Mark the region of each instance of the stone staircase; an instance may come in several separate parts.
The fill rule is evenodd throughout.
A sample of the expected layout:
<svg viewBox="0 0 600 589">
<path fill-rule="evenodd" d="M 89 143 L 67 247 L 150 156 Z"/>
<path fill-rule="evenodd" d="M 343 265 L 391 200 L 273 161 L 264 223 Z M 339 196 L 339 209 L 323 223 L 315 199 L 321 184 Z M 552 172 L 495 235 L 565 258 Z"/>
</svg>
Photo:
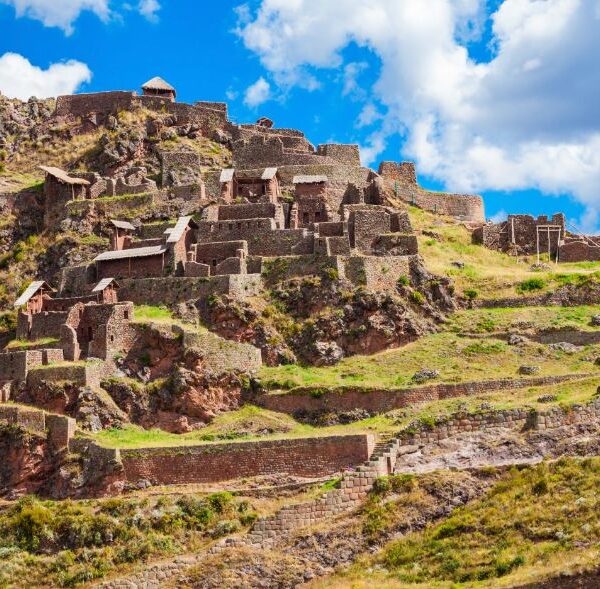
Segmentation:
<svg viewBox="0 0 600 589">
<path fill-rule="evenodd" d="M 372 487 L 376 478 L 392 473 L 400 442 L 394 435 L 386 435 L 379 438 L 368 461 L 350 471 L 346 471 L 342 476 L 339 487 L 328 492 L 316 499 L 284 507 L 272 516 L 258 519 L 248 533 L 239 537 L 227 538 L 212 547 L 208 554 L 214 554 L 233 547 L 247 546 L 257 548 L 268 548 L 273 546 L 278 540 L 297 529 L 316 524 L 326 519 L 354 509 L 360 505 Z M 160 587 L 184 573 L 187 568 L 200 563 L 206 554 L 179 557 L 174 560 L 152 564 L 142 571 L 130 577 L 106 581 L 95 586 L 101 589 L 152 589 Z"/>
</svg>

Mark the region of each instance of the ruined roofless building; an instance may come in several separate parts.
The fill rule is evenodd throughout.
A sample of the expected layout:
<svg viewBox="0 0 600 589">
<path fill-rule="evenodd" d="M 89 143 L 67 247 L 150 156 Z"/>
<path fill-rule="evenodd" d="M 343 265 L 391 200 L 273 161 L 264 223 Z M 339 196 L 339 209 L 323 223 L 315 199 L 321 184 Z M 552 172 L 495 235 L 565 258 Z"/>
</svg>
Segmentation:
<svg viewBox="0 0 600 589">
<path fill-rule="evenodd" d="M 142 85 L 143 95 L 146 96 L 154 96 L 166 98 L 172 102 L 175 102 L 176 98 L 176 89 L 161 78 L 157 76 L 148 81 Z"/>
</svg>

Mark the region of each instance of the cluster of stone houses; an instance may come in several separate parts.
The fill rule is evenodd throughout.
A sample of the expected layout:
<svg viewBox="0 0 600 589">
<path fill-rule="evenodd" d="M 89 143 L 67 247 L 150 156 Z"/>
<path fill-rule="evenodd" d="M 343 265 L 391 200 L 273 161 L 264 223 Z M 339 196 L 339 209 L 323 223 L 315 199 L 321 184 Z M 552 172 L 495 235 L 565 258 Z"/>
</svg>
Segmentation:
<svg viewBox="0 0 600 589">
<path fill-rule="evenodd" d="M 411 202 L 416 198 L 444 200 L 418 187 L 414 167 L 383 163 L 379 174 L 361 166 L 358 145 L 322 145 L 315 149 L 299 131 L 275 128 L 272 121 L 263 116 L 254 125 L 234 125 L 228 121 L 226 105 L 215 103 L 178 104 L 175 89 L 159 77 L 143 85 L 143 95 L 121 92 L 59 97 L 56 114 L 92 125 L 104 124 L 110 116 L 136 105 L 173 114 L 177 124 L 195 125 L 204 136 L 227 135 L 233 155 L 233 167 L 201 175 L 200 165 L 189 152 L 171 152 L 161 155 L 163 184 L 160 188 L 143 167 L 131 167 L 110 178 L 94 173 L 71 173 L 45 165 L 44 206 L 46 227 L 55 226 L 66 217 L 67 203 L 131 194 L 158 193 L 165 188 L 185 196 L 188 213 L 170 222 L 142 225 L 138 220 L 110 220 L 110 250 L 100 253 L 88 264 L 63 270 L 58 294 L 44 281 L 34 281 L 14 303 L 18 311 L 17 339 L 31 342 L 26 350 L 0 352 L 0 383 L 22 378 L 31 365 L 93 358 L 108 361 L 130 344 L 133 303 L 164 303 L 183 302 L 216 292 L 245 297 L 259 292 L 267 260 L 286 258 L 297 275 L 317 273 L 326 265 L 353 282 L 375 288 L 392 286 L 400 273 L 408 273 L 417 253 L 417 242 L 406 211 L 389 206 L 389 195 Z M 481 198 L 452 195 L 452 214 L 468 221 L 478 221 L 483 213 Z M 198 181 L 193 186 L 173 184 L 177 164 L 196 169 Z"/>
</svg>

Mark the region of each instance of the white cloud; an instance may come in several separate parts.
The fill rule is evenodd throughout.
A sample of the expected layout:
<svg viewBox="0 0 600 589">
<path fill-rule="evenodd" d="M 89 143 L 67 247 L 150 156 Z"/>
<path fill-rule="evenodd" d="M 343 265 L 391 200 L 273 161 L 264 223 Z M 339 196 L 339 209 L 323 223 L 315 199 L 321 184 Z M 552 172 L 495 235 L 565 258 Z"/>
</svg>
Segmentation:
<svg viewBox="0 0 600 589">
<path fill-rule="evenodd" d="M 248 106 L 253 108 L 259 106 L 271 98 L 271 85 L 261 76 L 257 81 L 246 89 L 244 99 L 244 103 Z"/>
<path fill-rule="evenodd" d="M 101 20 L 106 21 L 110 18 L 111 12 L 109 5 L 110 0 L 0 0 L 0 2 L 13 6 L 16 12 L 17 17 L 25 16 L 40 21 L 47 27 L 57 27 L 63 29 L 67 35 L 73 32 L 73 25 L 82 11 L 90 11 L 96 14 Z"/>
<path fill-rule="evenodd" d="M 383 115 L 379 112 L 376 106 L 371 102 L 367 102 L 363 107 L 360 113 L 356 124 L 358 128 L 368 127 L 374 124 L 374 123 L 383 119 Z"/>
<path fill-rule="evenodd" d="M 507 218 L 508 214 L 503 208 L 496 213 L 490 217 L 489 216 L 489 221 L 493 222 L 494 223 L 499 223 L 505 221 Z"/>
<path fill-rule="evenodd" d="M 364 99 L 366 93 L 359 83 L 358 78 L 362 72 L 369 68 L 368 63 L 364 62 L 351 62 L 344 67 L 343 76 L 343 86 L 342 95 L 346 96 L 350 95 L 359 100 Z"/>
<path fill-rule="evenodd" d="M 138 5 L 138 9 L 141 14 L 150 21 L 154 22 L 158 21 L 158 11 L 162 8 L 158 0 L 140 0 Z"/>
<path fill-rule="evenodd" d="M 24 57 L 15 53 L 6 53 L 0 57 L 0 89 L 4 95 L 13 98 L 27 99 L 32 96 L 42 98 L 74 93 L 84 82 L 90 81 L 92 74 L 87 65 L 73 60 L 62 63 L 56 63 L 51 65 L 45 70 L 33 65 Z"/>
<path fill-rule="evenodd" d="M 600 211 L 600 73 L 597 63 L 600 47 L 600 2 L 596 0 L 503 0 L 494 14 L 486 14 L 486 0 L 345 0 L 262 0 L 257 11 L 246 14 L 238 31 L 247 47 L 259 55 L 262 63 L 277 82 L 303 84 L 321 68 L 344 69 L 343 50 L 352 43 L 370 50 L 380 62 L 380 77 L 369 91 L 371 101 L 382 103 L 387 114 L 379 121 L 380 135 L 375 132 L 367 142 L 370 157 L 377 152 L 386 133 L 402 131 L 405 137 L 404 155 L 415 159 L 421 172 L 443 181 L 449 189 L 462 191 L 505 190 L 535 188 L 551 194 L 570 193 L 587 207 L 585 223 L 594 222 Z M 492 19 L 492 55 L 487 62 L 477 63 L 469 57 L 465 42 L 481 36 L 486 16 Z M 363 122 L 371 120 L 367 110 Z"/>
</svg>

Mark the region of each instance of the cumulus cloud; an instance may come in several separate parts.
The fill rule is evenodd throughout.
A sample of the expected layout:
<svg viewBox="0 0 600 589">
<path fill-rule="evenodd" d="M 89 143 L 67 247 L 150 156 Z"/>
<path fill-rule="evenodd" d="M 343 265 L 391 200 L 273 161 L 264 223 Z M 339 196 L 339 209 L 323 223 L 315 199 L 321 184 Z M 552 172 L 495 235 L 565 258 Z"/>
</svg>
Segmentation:
<svg viewBox="0 0 600 589">
<path fill-rule="evenodd" d="M 73 33 L 73 25 L 82 11 L 91 11 L 104 21 L 108 20 L 112 14 L 109 5 L 110 0 L 0 0 L 0 2 L 13 6 L 18 17 L 24 16 L 41 21 L 46 27 L 57 27 L 63 29 L 67 35 Z"/>
<path fill-rule="evenodd" d="M 13 98 L 26 99 L 32 96 L 43 98 L 74 93 L 85 82 L 89 82 L 92 74 L 87 65 L 73 60 L 62 63 L 56 63 L 51 65 L 45 70 L 33 65 L 24 57 L 15 53 L 6 53 L 0 57 L 0 89 L 4 95 Z"/>
<path fill-rule="evenodd" d="M 416 160 L 420 171 L 444 182 L 450 190 L 464 191 L 505 190 L 536 188 L 551 194 L 571 193 L 588 208 L 583 222 L 596 224 L 600 205 L 600 70 L 597 66 L 597 56 L 600 52 L 600 2 L 596 0 L 502 0 L 492 14 L 488 14 L 486 0 L 370 0 L 347 0 L 342 4 L 335 0 L 262 0 L 257 10 L 247 15 L 238 31 L 247 47 L 257 54 L 276 82 L 283 79 L 301 84 L 320 69 L 333 67 L 345 73 L 350 64 L 344 63 L 343 50 L 352 43 L 371 50 L 380 62 L 380 76 L 369 90 L 370 101 L 379 103 L 387 114 L 376 123 L 381 126 L 366 145 L 371 156 L 380 151 L 387 132 L 403 132 L 405 156 Z M 481 38 L 487 18 L 492 28 L 491 55 L 487 61 L 477 62 L 469 57 L 467 42 Z M 374 123 L 369 108 L 357 125 Z"/>
<path fill-rule="evenodd" d="M 271 98 L 271 85 L 261 76 L 257 81 L 246 89 L 244 97 L 244 103 L 248 106 L 253 108 L 259 106 Z"/>
<path fill-rule="evenodd" d="M 343 73 L 343 89 L 342 93 L 345 97 L 349 95 L 357 99 L 364 99 L 366 95 L 364 88 L 360 84 L 358 79 L 361 73 L 368 68 L 368 63 L 364 62 L 352 62 L 345 65 Z"/>
<path fill-rule="evenodd" d="M 139 12 L 146 18 L 150 21 L 154 22 L 158 21 L 158 12 L 161 8 L 160 3 L 156 0 L 140 0 L 138 7 Z"/>
<path fill-rule="evenodd" d="M 74 29 L 73 25 L 83 11 L 88 11 L 94 13 L 104 22 L 108 22 L 115 14 L 111 7 L 111 0 L 0 0 L 0 3 L 11 5 L 15 8 L 17 17 L 26 17 L 41 21 L 47 27 L 59 27 L 68 35 L 72 34 Z M 124 2 L 120 7 L 125 10 L 135 10 L 152 22 L 158 21 L 158 12 L 161 7 L 159 0 L 139 0 L 135 6 Z"/>
</svg>

